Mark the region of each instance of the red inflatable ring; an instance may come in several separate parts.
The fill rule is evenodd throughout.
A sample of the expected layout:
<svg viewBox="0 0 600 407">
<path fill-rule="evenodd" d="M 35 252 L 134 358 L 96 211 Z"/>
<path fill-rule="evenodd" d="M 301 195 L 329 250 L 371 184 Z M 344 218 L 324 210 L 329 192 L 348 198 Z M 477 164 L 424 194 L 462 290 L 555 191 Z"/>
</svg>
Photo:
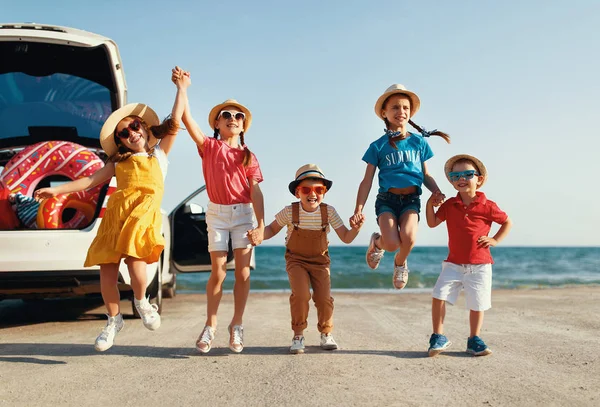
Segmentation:
<svg viewBox="0 0 600 407">
<path fill-rule="evenodd" d="M 43 179 L 53 175 L 60 175 L 73 180 L 89 176 L 105 165 L 98 156 L 79 144 L 62 141 L 49 141 L 39 143 L 29 146 L 13 157 L 6 165 L 0 175 L 0 179 L 12 193 L 19 192 L 26 196 L 32 196 L 36 187 Z M 45 200 L 41 203 L 38 212 L 37 223 L 38 229 L 57 228 L 80 228 L 91 222 L 96 208 L 99 193 L 103 185 L 99 185 L 89 190 L 59 196 Z M 75 215 L 65 222 L 63 220 L 63 211 L 68 208 L 75 209 Z"/>
</svg>

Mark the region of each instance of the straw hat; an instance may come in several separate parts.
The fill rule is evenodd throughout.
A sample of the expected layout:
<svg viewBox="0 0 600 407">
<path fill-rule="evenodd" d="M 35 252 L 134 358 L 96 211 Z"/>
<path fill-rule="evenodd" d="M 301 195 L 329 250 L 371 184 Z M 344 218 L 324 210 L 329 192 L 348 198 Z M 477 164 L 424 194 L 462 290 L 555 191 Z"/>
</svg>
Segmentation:
<svg viewBox="0 0 600 407">
<path fill-rule="evenodd" d="M 477 186 L 477 189 L 481 187 L 486 182 L 488 175 L 487 170 L 484 164 L 480 160 L 473 156 L 466 154 L 459 154 L 461 155 L 456 155 L 447 160 L 444 167 L 445 174 L 449 182 L 451 182 L 449 175 L 454 165 L 458 160 L 465 159 L 472 161 L 475 164 L 477 172 L 484 178 L 481 184 Z"/>
<path fill-rule="evenodd" d="M 413 92 L 409 91 L 401 84 L 394 84 L 389 87 L 386 90 L 378 99 L 375 105 L 374 109 L 377 116 L 383 120 L 384 118 L 382 114 L 383 105 L 386 100 L 391 96 L 395 94 L 401 94 L 405 95 L 410 98 L 411 104 L 411 118 L 416 114 L 420 107 L 420 100 L 418 96 Z"/>
<path fill-rule="evenodd" d="M 295 196 L 297 186 L 299 185 L 302 180 L 309 179 L 319 179 L 323 180 L 324 184 L 329 192 L 332 186 L 332 181 L 325 178 L 324 174 L 320 168 L 315 164 L 306 164 L 299 168 L 296 172 L 295 180 L 289 184 L 289 191 Z"/>
<path fill-rule="evenodd" d="M 220 104 L 213 107 L 208 116 L 208 121 L 210 126 L 214 131 L 214 125 L 218 115 L 223 109 L 228 106 L 232 106 L 236 107 L 245 114 L 244 127 L 244 132 L 246 133 L 251 125 L 252 119 L 252 115 L 250 111 L 243 105 L 239 103 L 234 99 L 227 99 L 226 101 Z"/>
<path fill-rule="evenodd" d="M 104 123 L 100 132 L 100 142 L 104 151 L 110 157 L 118 151 L 114 138 L 114 131 L 120 121 L 129 116 L 138 116 L 149 126 L 154 126 L 160 124 L 160 120 L 155 111 L 145 104 L 137 103 L 130 103 L 114 111 Z M 149 133 L 149 138 L 148 143 L 152 146 L 157 143 L 156 138 Z"/>
</svg>

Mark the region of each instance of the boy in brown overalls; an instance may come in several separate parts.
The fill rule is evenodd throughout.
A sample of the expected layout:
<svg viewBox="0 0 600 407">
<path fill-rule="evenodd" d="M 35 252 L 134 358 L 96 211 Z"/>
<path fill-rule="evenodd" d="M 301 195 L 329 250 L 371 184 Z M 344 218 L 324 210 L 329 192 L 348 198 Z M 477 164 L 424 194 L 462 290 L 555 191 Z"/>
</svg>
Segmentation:
<svg viewBox="0 0 600 407">
<path fill-rule="evenodd" d="M 286 248 L 286 267 L 292 292 L 290 299 L 291 323 L 294 335 L 290 352 L 296 354 L 305 352 L 303 332 L 306 328 L 311 296 L 310 286 L 313 290 L 312 297 L 317 309 L 318 321 L 318 329 L 321 334 L 321 348 L 328 350 L 337 349 L 337 345 L 331 333 L 333 326 L 333 300 L 331 296 L 330 263 L 327 234 L 332 227 L 344 243 L 350 243 L 355 239 L 365 219 L 351 223 L 351 229 L 347 228 L 333 207 L 322 202 L 325 194 L 332 187 L 332 181 L 326 179 L 320 168 L 314 164 L 307 164 L 297 170 L 295 180 L 289 184 L 289 190 L 299 201 L 287 206 L 276 215 L 274 221 L 264 229 L 264 240 L 269 239 L 278 233 L 283 227 L 287 225 Z M 252 230 L 248 236 L 253 243 Z"/>
</svg>

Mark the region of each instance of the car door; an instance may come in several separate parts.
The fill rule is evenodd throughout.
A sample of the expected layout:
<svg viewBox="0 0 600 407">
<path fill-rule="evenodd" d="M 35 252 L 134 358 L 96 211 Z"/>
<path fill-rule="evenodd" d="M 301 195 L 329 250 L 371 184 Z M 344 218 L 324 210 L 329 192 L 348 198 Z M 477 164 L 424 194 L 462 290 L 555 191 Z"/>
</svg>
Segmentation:
<svg viewBox="0 0 600 407">
<path fill-rule="evenodd" d="M 208 251 L 208 235 L 206 221 L 206 212 L 208 205 L 208 196 L 204 185 L 191 194 L 177 206 L 173 210 L 169 215 L 171 227 L 171 267 L 178 272 L 184 273 L 210 271 L 211 267 L 210 255 Z M 230 239 L 229 249 L 227 257 L 227 269 L 232 270 L 235 266 Z M 255 268 L 254 251 L 251 260 L 251 269 Z"/>
</svg>

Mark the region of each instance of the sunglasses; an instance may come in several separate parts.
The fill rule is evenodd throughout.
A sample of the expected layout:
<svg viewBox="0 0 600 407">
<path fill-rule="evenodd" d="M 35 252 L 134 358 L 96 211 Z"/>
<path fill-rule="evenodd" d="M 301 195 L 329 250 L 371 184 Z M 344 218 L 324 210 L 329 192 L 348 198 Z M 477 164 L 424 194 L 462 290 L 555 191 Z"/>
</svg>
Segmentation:
<svg viewBox="0 0 600 407">
<path fill-rule="evenodd" d="M 242 112 L 233 112 L 225 110 L 224 110 L 219 113 L 219 114 L 217 118 L 218 120 L 221 116 L 222 117 L 227 120 L 234 118 L 237 120 L 244 120 L 246 115 Z"/>
<path fill-rule="evenodd" d="M 129 138 L 130 134 L 130 129 L 138 133 L 141 127 L 141 121 L 137 119 L 134 119 L 133 121 L 129 123 L 129 125 L 120 131 L 116 132 L 116 136 L 122 139 L 126 139 Z"/>
<path fill-rule="evenodd" d="M 307 195 L 314 191 L 317 195 L 321 195 L 324 194 L 327 190 L 328 189 L 324 186 L 319 185 L 315 186 L 310 186 L 312 187 L 306 186 L 300 186 L 296 189 L 301 193 Z"/>
<path fill-rule="evenodd" d="M 451 181 L 454 182 L 459 181 L 462 177 L 466 180 L 471 180 L 474 176 L 479 175 L 475 170 L 466 170 L 468 171 L 454 172 L 449 172 L 448 175 Z"/>
</svg>

